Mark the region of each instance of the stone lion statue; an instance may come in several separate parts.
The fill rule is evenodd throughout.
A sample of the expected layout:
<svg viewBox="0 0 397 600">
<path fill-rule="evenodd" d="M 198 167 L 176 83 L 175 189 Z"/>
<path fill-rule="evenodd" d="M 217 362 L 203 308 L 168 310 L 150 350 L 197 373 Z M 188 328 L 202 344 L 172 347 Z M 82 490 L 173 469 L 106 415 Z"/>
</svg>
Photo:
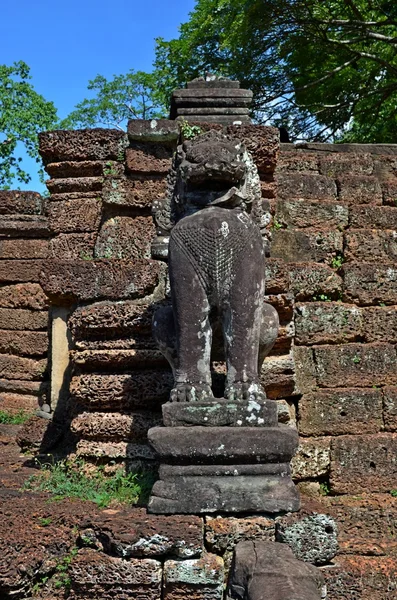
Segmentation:
<svg viewBox="0 0 397 600">
<path fill-rule="evenodd" d="M 265 283 L 264 278 L 265 255 L 262 237 L 258 224 L 260 219 L 261 191 L 258 173 L 252 158 L 242 142 L 235 137 L 212 130 L 179 144 L 169 177 L 168 193 L 163 203 L 155 206 L 155 218 L 157 225 L 170 231 L 169 246 L 169 266 L 172 306 L 160 308 L 154 315 L 153 331 L 156 342 L 169 361 L 173 370 L 175 382 L 170 401 L 205 401 L 213 398 L 211 386 L 211 359 L 223 354 L 226 364 L 225 398 L 232 400 L 253 400 L 266 398 L 257 373 L 263 360 L 273 345 L 278 332 L 278 316 L 274 308 L 264 302 Z"/>
</svg>

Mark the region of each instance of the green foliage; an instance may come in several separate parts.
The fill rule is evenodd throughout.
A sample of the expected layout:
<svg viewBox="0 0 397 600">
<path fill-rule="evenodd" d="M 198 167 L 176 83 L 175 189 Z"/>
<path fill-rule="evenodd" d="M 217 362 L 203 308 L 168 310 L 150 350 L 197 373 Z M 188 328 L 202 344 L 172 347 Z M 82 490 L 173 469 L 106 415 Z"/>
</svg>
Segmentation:
<svg viewBox="0 0 397 600">
<path fill-rule="evenodd" d="M 393 497 L 397 497 L 397 489 L 393 489 L 395 490 L 391 490 L 390 493 Z"/>
<path fill-rule="evenodd" d="M 22 144 L 28 155 L 33 158 L 41 165 L 41 160 L 38 154 L 38 140 L 37 135 L 40 131 L 55 128 L 57 121 L 57 114 L 54 104 L 45 100 L 42 96 L 35 91 L 29 80 L 31 79 L 29 67 L 23 62 L 19 61 L 10 66 L 0 64 L 0 189 L 8 189 L 17 183 L 28 183 L 32 177 L 21 167 L 22 158 L 18 155 Z M 38 167 L 39 172 L 43 177 L 43 170 Z"/>
<path fill-rule="evenodd" d="M 33 596 L 37 596 L 47 584 L 50 582 L 55 589 L 61 589 L 63 588 L 67 590 L 70 588 L 71 580 L 69 574 L 69 570 L 74 558 L 78 552 L 78 547 L 72 547 L 67 554 L 56 561 L 55 568 L 51 574 L 41 576 L 32 588 Z"/>
<path fill-rule="evenodd" d="M 157 39 L 155 67 L 163 102 L 168 103 L 172 90 L 194 77 L 202 75 L 208 71 L 238 79 L 254 92 L 254 116 L 260 122 L 287 127 L 292 139 L 335 140 L 366 142 L 397 142 L 397 4 L 389 0 L 370 1 L 366 0 L 307 0 L 300 2 L 293 0 L 197 0 L 188 22 L 181 25 L 179 38 L 168 41 Z"/>
<path fill-rule="evenodd" d="M 327 482 L 323 482 L 321 483 L 320 484 L 320 494 L 323 496 L 327 496 L 330 494 L 330 490 L 329 483 Z"/>
<path fill-rule="evenodd" d="M 358 364 L 361 362 L 361 358 L 357 355 L 355 355 L 352 360 L 353 363 Z"/>
<path fill-rule="evenodd" d="M 332 259 L 331 263 L 331 267 L 337 269 L 339 269 L 342 265 L 344 262 L 344 256 L 340 253 Z"/>
<path fill-rule="evenodd" d="M 179 122 L 181 132 L 184 138 L 189 140 L 194 138 L 202 133 L 202 130 L 200 126 L 196 125 L 192 125 L 187 121 L 185 119 L 181 119 Z"/>
<path fill-rule="evenodd" d="M 274 230 L 278 230 L 282 228 L 283 228 L 283 224 L 279 222 L 276 218 L 275 216 L 273 219 L 273 223 L 271 228 Z"/>
<path fill-rule="evenodd" d="M 165 109 L 161 102 L 157 89 L 156 77 L 152 74 L 131 69 L 126 75 L 114 75 L 113 79 L 107 80 L 104 76 L 98 75 L 88 83 L 88 89 L 96 95 L 92 98 L 85 99 L 77 105 L 67 118 L 62 121 L 60 125 L 62 129 L 70 129 L 102 126 L 116 128 L 124 131 L 128 120 L 136 118 L 147 119 L 152 119 L 164 117 Z"/>
<path fill-rule="evenodd" d="M 6 411 L 0 410 L 0 424 L 6 424 L 19 425 L 25 423 L 32 415 L 21 410 L 16 413 L 12 414 Z"/>
<path fill-rule="evenodd" d="M 24 489 L 50 492 L 56 500 L 64 498 L 77 498 L 94 502 L 101 507 L 105 507 L 112 503 L 120 503 L 135 504 L 139 501 L 145 500 L 154 481 L 151 473 L 147 472 L 125 474 L 122 469 L 117 469 L 113 475 L 104 474 L 104 467 L 97 467 L 93 473 L 87 473 L 87 465 L 81 460 L 74 461 L 60 461 L 52 465 L 42 465 L 38 474 L 30 477 L 24 484 Z"/>
<path fill-rule="evenodd" d="M 313 301 L 317 301 L 330 302 L 332 301 L 332 299 L 329 295 L 325 294 L 320 294 L 317 296 L 313 296 Z"/>
</svg>

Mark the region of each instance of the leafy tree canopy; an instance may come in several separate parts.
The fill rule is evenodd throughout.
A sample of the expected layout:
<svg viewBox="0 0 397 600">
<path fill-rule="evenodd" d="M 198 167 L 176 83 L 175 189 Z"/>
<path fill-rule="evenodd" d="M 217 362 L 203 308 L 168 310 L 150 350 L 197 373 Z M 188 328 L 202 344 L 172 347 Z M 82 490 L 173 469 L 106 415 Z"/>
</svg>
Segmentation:
<svg viewBox="0 0 397 600">
<path fill-rule="evenodd" d="M 76 105 L 75 110 L 60 124 L 61 128 L 70 129 L 81 127 L 97 127 L 102 126 L 125 130 L 128 119 L 138 118 L 147 119 L 159 118 L 164 116 L 165 110 L 162 105 L 158 91 L 154 74 L 141 71 L 130 70 L 126 75 L 115 75 L 111 81 L 100 75 L 89 81 L 88 90 L 97 93 L 92 99 L 86 99 Z"/>
<path fill-rule="evenodd" d="M 57 116 L 56 109 L 53 103 L 45 100 L 41 95 L 37 93 L 29 82 L 30 76 L 30 69 L 24 62 L 20 61 L 10 66 L 0 64 L 0 188 L 7 189 L 15 182 L 28 183 L 32 177 L 22 168 L 22 157 L 17 155 L 22 143 L 29 156 L 35 159 L 41 166 L 41 160 L 38 155 L 38 140 L 37 135 L 39 131 L 54 128 L 57 122 Z M 42 173 L 42 169 L 38 170 Z"/>
<path fill-rule="evenodd" d="M 393 0 L 198 0 L 189 21 L 181 26 L 179 38 L 168 42 L 158 38 L 157 43 L 155 68 L 163 101 L 168 103 L 172 90 L 208 70 L 238 79 L 254 92 L 254 115 L 259 122 L 286 126 L 294 139 L 340 140 L 370 142 L 397 142 L 397 3 Z"/>
</svg>

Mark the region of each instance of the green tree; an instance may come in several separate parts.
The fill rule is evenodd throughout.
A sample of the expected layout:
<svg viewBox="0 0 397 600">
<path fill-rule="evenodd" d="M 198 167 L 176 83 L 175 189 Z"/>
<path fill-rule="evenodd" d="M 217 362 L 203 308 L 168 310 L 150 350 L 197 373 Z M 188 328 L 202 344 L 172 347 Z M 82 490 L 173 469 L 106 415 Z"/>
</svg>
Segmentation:
<svg viewBox="0 0 397 600">
<path fill-rule="evenodd" d="M 26 63 L 19 61 L 10 66 L 0 64 L 0 188 L 7 189 L 16 182 L 23 183 L 28 183 L 32 177 L 22 168 L 22 157 L 18 155 L 22 145 L 28 155 L 33 158 L 41 165 L 41 160 L 38 154 L 38 140 L 37 135 L 39 131 L 53 128 L 57 122 L 57 116 L 56 109 L 53 103 L 45 100 L 41 95 L 36 92 L 30 82 L 30 71 Z M 41 168 L 38 172 L 43 173 Z"/>
<path fill-rule="evenodd" d="M 115 75 L 110 81 L 99 74 L 88 83 L 88 89 L 96 94 L 93 98 L 84 100 L 76 105 L 75 109 L 66 119 L 61 122 L 61 127 L 67 129 L 74 129 L 80 127 L 92 127 L 105 126 L 125 130 L 128 119 L 141 118 L 146 119 L 159 118 L 165 115 L 165 110 L 161 103 L 157 88 L 155 77 L 153 74 L 140 71 L 135 72 L 132 68 L 126 75 Z"/>
<path fill-rule="evenodd" d="M 260 122 L 286 126 L 295 139 L 340 140 L 375 142 L 397 142 L 397 5 L 395 0 L 222 0 L 198 0 L 189 21 L 181 26 L 179 38 L 167 42 L 159 38 L 157 43 L 155 67 L 163 102 L 168 99 L 173 89 L 208 70 L 238 79 L 254 92 L 254 116 Z"/>
</svg>

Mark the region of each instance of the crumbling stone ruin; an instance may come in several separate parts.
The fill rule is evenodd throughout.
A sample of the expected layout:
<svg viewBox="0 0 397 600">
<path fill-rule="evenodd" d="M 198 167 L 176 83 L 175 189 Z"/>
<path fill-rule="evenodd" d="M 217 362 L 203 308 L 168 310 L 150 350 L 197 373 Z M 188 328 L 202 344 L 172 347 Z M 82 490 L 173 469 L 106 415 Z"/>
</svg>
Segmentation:
<svg viewBox="0 0 397 600">
<path fill-rule="evenodd" d="M 49 177 L 49 199 L 23 192 L 0 192 L 0 410 L 39 410 L 40 415 L 10 434 L 0 425 L 4 462 L 14 467 L 1 473 L 1 535 L 0 596 L 26 599 L 39 572 L 47 573 L 57 547 L 65 554 L 76 545 L 80 548 L 71 571 L 70 598 L 124 597 L 221 599 L 234 548 L 238 541 L 266 540 L 289 545 L 299 559 L 318 566 L 326 582 L 329 600 L 390 600 L 396 594 L 396 400 L 397 396 L 396 313 L 397 149 L 392 145 L 279 144 L 277 130 L 248 123 L 245 113 L 208 112 L 203 123 L 203 108 L 245 108 L 249 93 L 236 87 L 205 87 L 202 82 L 174 96 L 181 120 L 131 121 L 127 134 L 110 130 L 58 131 L 41 134 L 41 152 Z M 274 346 L 264 360 L 258 377 L 267 397 L 261 407 L 275 427 L 275 418 L 289 429 L 292 440 L 297 425 L 300 446 L 291 461 L 291 476 L 301 493 L 302 509 L 284 515 L 204 513 L 181 516 L 147 515 L 143 509 L 125 508 L 116 516 L 64 502 L 49 509 L 45 498 L 19 493 L 23 461 L 12 442 L 17 434 L 21 445 L 52 448 L 66 424 L 75 437 L 75 454 L 89 461 L 108 460 L 134 469 L 142 463 L 156 465 L 159 458 L 148 441 L 148 430 L 183 428 L 188 432 L 206 415 L 203 408 L 198 417 L 180 403 L 168 403 L 173 384 L 171 368 L 152 337 L 151 324 L 155 311 L 170 304 L 166 257 L 168 208 L 161 213 L 171 180 L 168 176 L 181 134 L 197 123 L 202 133 L 216 131 L 239 140 L 251 155 L 259 176 L 258 222 L 269 258 L 265 261 L 265 302 L 276 310 L 281 324 Z M 212 386 L 222 398 L 225 373 L 222 355 L 211 361 Z M 218 409 L 219 427 L 230 431 L 239 417 L 236 409 Z M 54 526 L 38 530 L 37 518 L 47 518 L 50 509 Z M 162 459 L 159 483 L 173 472 Z M 51 423 L 56 425 L 56 435 L 47 435 Z M 187 468 L 185 459 L 172 469 Z M 11 533 L 19 520 L 24 527 Z M 25 570 L 16 568 L 22 556 Z"/>
</svg>

